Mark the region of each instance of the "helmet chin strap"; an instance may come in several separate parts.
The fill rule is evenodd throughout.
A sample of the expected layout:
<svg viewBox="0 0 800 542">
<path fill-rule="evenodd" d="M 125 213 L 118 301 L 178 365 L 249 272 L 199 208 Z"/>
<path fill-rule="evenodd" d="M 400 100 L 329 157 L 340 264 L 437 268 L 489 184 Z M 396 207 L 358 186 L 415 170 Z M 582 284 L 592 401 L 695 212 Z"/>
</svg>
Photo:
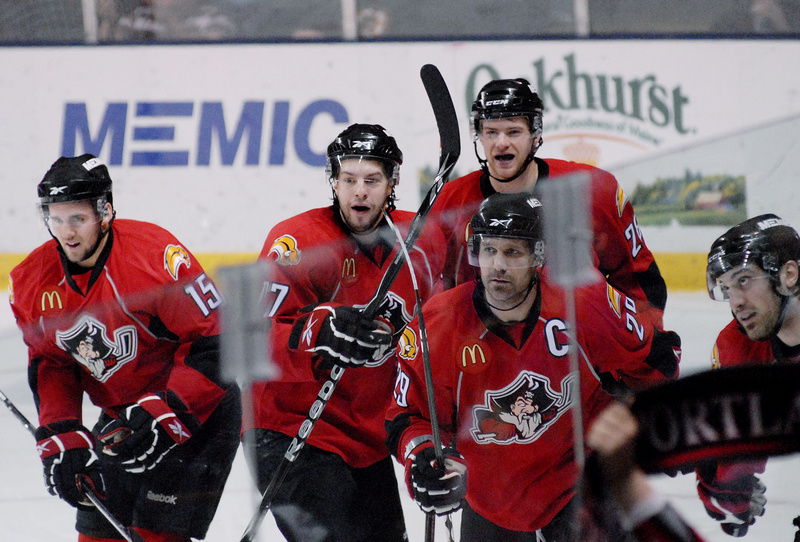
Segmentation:
<svg viewBox="0 0 800 542">
<path fill-rule="evenodd" d="M 515 174 L 507 178 L 499 178 L 492 175 L 488 169 L 488 161 L 479 155 L 477 147 L 477 141 L 473 141 L 474 151 L 482 170 L 491 178 L 501 183 L 508 183 L 513 181 L 522 175 L 527 169 L 533 160 L 534 156 L 540 145 L 533 144 L 530 153 Z"/>
<path fill-rule="evenodd" d="M 796 290 L 788 295 L 783 295 L 778 292 L 776 287 L 774 287 L 774 291 L 781 299 L 781 304 L 779 310 L 778 318 L 774 327 L 772 331 L 771 329 L 770 335 L 777 335 L 780 331 L 784 322 L 789 301 L 791 297 L 800 297 L 800 291 Z"/>
</svg>

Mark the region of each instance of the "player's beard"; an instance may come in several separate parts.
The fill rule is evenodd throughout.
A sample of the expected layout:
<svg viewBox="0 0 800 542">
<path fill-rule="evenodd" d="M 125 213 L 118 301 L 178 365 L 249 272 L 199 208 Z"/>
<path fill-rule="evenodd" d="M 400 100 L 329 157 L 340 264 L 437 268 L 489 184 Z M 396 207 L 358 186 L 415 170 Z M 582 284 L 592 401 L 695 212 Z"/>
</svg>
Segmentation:
<svg viewBox="0 0 800 542">
<path fill-rule="evenodd" d="M 71 249 L 62 245 L 62 248 L 68 260 L 73 263 L 78 264 L 92 257 L 96 248 L 96 243 L 94 242 L 90 245 L 83 243 L 76 249 Z"/>
<path fill-rule="evenodd" d="M 65 245 L 71 241 L 59 241 L 62 250 L 67 259 L 72 263 L 79 265 L 92 257 L 100 249 L 100 245 L 106 233 L 98 225 L 97 233 L 92 240 L 88 240 L 81 238 L 79 246 L 73 249 Z"/>
<path fill-rule="evenodd" d="M 340 212 L 343 220 L 352 231 L 359 234 L 368 233 L 375 229 L 382 217 L 381 209 L 375 209 L 371 212 L 367 214 L 359 216 L 354 213 L 351 209 L 340 208 Z"/>
<path fill-rule="evenodd" d="M 744 330 L 749 339 L 756 341 L 762 341 L 767 340 L 778 331 L 778 325 L 780 314 L 780 308 L 776 308 L 765 313 L 759 313 L 756 319 L 745 324 L 739 323 L 740 327 Z"/>
</svg>

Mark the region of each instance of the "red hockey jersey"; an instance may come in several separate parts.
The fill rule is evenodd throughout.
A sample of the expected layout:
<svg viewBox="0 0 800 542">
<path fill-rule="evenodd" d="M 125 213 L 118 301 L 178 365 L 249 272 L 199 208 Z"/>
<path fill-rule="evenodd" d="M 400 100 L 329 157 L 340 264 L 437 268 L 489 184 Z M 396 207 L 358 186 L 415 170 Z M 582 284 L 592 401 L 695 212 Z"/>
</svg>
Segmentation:
<svg viewBox="0 0 800 542">
<path fill-rule="evenodd" d="M 438 418 L 445 444 L 454 439 L 467 464 L 467 502 L 478 514 L 509 530 L 532 532 L 548 524 L 574 495 L 573 487 L 578 477 L 573 446 L 573 398 L 580 400 L 586 428 L 613 397 L 602 388 L 624 383 L 635 388 L 678 376 L 679 349 L 659 344 L 666 336 L 636 310 L 635 303 L 602 281 L 576 290 L 578 351 L 580 366 L 580 385 L 571 373 L 568 348 L 566 313 L 561 290 L 549 283 L 545 269 L 537 299 L 527 320 L 511 326 L 502 325 L 490 312 L 477 284 L 464 284 L 432 298 L 423 308 L 428 338 Z M 402 461 L 413 438 L 432 434 L 417 321 L 413 320 L 397 347 L 400 366 L 393 402 L 387 412 L 390 450 Z M 674 345 L 677 336 L 670 334 Z"/>
<path fill-rule="evenodd" d="M 277 262 L 265 291 L 269 292 L 269 313 L 272 317 L 270 342 L 271 358 L 282 373 L 277 380 L 255 383 L 252 391 L 255 427 L 273 430 L 294 437 L 308 414 L 327 373 L 315 374 L 311 353 L 288 347 L 293 332 L 297 333 L 308 314 L 301 309 L 328 301 L 351 306 L 365 306 L 371 299 L 399 247 L 394 234 L 384 226 L 385 240 L 371 250 L 358 245 L 345 228 L 333 206 L 310 210 L 278 224 L 269 233 L 259 258 Z M 388 456 L 385 444 L 384 414 L 390 400 L 397 369 L 393 349 L 388 349 L 385 357 L 364 367 L 346 370 L 306 442 L 316 447 L 339 454 L 349 465 L 358 468 L 366 467 Z M 434 227 L 419 238 L 410 254 L 422 299 L 426 300 L 434 291 L 441 289 L 440 278 L 443 259 L 441 251 L 444 236 Z M 406 265 L 393 284 L 380 313 L 391 322 L 398 336 L 414 315 L 415 298 L 410 274 Z M 404 236 L 414 214 L 397 210 L 391 216 Z"/>
<path fill-rule="evenodd" d="M 767 364 L 777 362 L 800 362 L 800 349 L 794 347 L 793 352 L 785 352 L 782 344 L 774 335 L 771 340 L 763 341 L 750 340 L 740 328 L 736 320 L 732 319 L 729 323 L 719 334 L 712 350 L 712 369 L 752 364 Z M 734 462 L 721 462 L 717 464 L 716 473 L 716 483 L 725 484 L 752 474 L 758 474 L 763 473 L 766 467 L 767 459 L 750 459 Z"/>
<path fill-rule="evenodd" d="M 633 208 L 611 173 L 588 165 L 560 160 L 535 158 L 539 171 L 539 184 L 570 174 L 584 172 L 591 174 L 592 215 L 595 263 L 611 285 L 636 301 L 640 309 L 650 306 L 655 308 L 654 322 L 662 317 L 667 295 L 666 286 L 637 223 Z M 444 274 L 445 285 L 456 285 L 472 280 L 475 274 L 467 258 L 467 239 L 469 222 L 483 200 L 495 192 L 487 176 L 479 170 L 447 183 L 435 203 L 432 215 L 445 235 L 447 244 L 447 256 Z"/>
<path fill-rule="evenodd" d="M 39 411 L 40 425 L 66 420 L 82 420 L 82 398 L 85 391 L 93 403 L 114 415 L 121 407 L 129 405 L 147 393 L 173 390 L 202 423 L 213 412 L 226 391 L 216 384 L 219 328 L 217 312 L 221 299 L 214 285 L 194 258 L 169 232 L 155 225 L 131 220 L 117 219 L 113 224 L 106 247 L 93 271 L 67 275 L 55 240 L 50 240 L 35 250 L 11 272 L 10 304 L 29 350 L 29 378 Z"/>
</svg>

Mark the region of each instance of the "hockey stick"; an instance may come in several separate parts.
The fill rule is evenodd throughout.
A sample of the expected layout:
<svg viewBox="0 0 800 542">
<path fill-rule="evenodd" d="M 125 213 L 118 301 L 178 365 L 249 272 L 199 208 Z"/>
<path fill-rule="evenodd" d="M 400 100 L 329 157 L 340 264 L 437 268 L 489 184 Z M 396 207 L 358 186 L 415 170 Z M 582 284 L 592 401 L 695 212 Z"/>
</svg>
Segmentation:
<svg viewBox="0 0 800 542">
<path fill-rule="evenodd" d="M 88 498 L 125 540 L 129 542 L 134 542 L 126 527 L 112 515 L 89 485 L 82 483 L 82 478 L 78 478 L 77 483 L 80 490 Z M 36 438 L 36 430 L 30 422 L 16 407 L 2 391 L 0 391 L 0 399 L 18 419 L 29 432 Z"/>
<path fill-rule="evenodd" d="M 23 425 L 27 429 L 35 436 L 35 429 L 29 421 L 16 407 L 0 389 L 0 399 L 18 419 Z"/>
<path fill-rule="evenodd" d="M 457 118 L 450 93 L 438 69 L 429 63 L 421 67 L 420 76 L 424 85 L 435 116 L 441 143 L 440 166 L 433 184 L 411 223 L 405 241 L 406 250 L 411 250 L 422 231 L 425 221 L 457 161 L 460 154 L 460 141 Z M 334 365 L 328 378 L 323 384 L 317 397 L 264 492 L 258 507 L 241 538 L 241 542 L 252 542 L 291 466 L 294 462 L 335 389 L 345 369 L 339 365 Z M 375 293 L 363 311 L 369 317 L 374 317 L 377 311 L 400 272 L 405 261 L 403 254 L 399 250 L 385 273 Z"/>
<path fill-rule="evenodd" d="M 405 246 L 401 244 L 401 248 L 409 268 L 414 291 L 420 337 L 420 345 L 423 361 L 423 367 L 425 378 L 428 407 L 430 413 L 432 438 L 438 466 L 443 469 L 445 464 L 435 398 L 428 340 L 422 307 L 422 302 L 412 262 Z M 435 512 L 427 512 L 426 516 L 424 541 L 433 542 L 435 537 Z M 402 236 L 389 216 L 385 213 L 387 222 L 402 244 Z M 451 541 L 452 542 L 452 521 L 448 512 L 446 522 Z"/>
</svg>

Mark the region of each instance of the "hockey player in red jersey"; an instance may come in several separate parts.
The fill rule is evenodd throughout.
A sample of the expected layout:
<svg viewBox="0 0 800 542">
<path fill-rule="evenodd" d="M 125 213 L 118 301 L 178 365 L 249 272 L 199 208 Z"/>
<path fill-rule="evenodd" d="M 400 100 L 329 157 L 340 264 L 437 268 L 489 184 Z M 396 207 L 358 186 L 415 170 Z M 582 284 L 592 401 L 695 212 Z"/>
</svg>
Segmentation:
<svg viewBox="0 0 800 542">
<path fill-rule="evenodd" d="M 637 223 L 633 208 L 611 173 L 592 166 L 555 159 L 544 159 L 534 156 L 542 143 L 543 103 L 524 78 L 493 80 L 482 88 L 472 106 L 471 128 L 474 138 L 474 147 L 481 169 L 447 183 L 436 201 L 433 215 L 447 239 L 447 257 L 444 278 L 446 288 L 472 280 L 474 275 L 467 256 L 467 225 L 483 200 L 492 194 L 531 191 L 538 185 L 570 174 L 585 173 L 591 176 L 592 214 L 595 263 L 611 285 L 636 302 L 641 311 L 651 306 L 656 314 L 652 318 L 659 324 L 665 307 L 667 295 L 666 285 Z M 478 141 L 484 155 L 478 152 Z"/>
<path fill-rule="evenodd" d="M 120 538 L 117 532 L 87 499 L 76 483 L 79 478 L 98 494 L 109 511 L 140 541 L 187 542 L 192 538 L 203 538 L 213 517 L 237 449 L 241 415 L 239 388 L 218 379 L 218 308 L 221 300 L 212 282 L 188 250 L 167 231 L 153 224 L 115 218 L 109 172 L 93 155 L 57 159 L 38 186 L 42 216 L 53 238 L 35 250 L 11 272 L 10 303 L 29 350 L 29 378 L 39 415 L 37 442 L 48 490 L 78 508 L 76 526 L 80 542 L 97 542 Z M 102 412 L 91 432 L 84 424 L 81 406 L 84 392 Z"/>
<path fill-rule="evenodd" d="M 566 311 L 561 290 L 548 280 L 539 201 L 528 194 L 495 194 L 486 199 L 470 223 L 469 254 L 480 278 L 434 296 L 423 308 L 428 336 L 438 422 L 445 446 L 446 470 L 430 466 L 435 457 L 420 345 L 408 348 L 420 338 L 417 319 L 407 327 L 402 348 L 397 349 L 401 367 L 387 416 L 388 448 L 406 468 L 408 487 L 424 512 L 445 513 L 458 507 L 466 494 L 461 521 L 461 542 L 484 540 L 563 540 L 573 524 L 575 484 L 579 474 L 573 446 L 572 398 L 578 396 L 586 425 L 613 399 L 607 391 L 636 388 L 678 376 L 680 338 L 674 332 L 662 332 L 643 316 L 629 298 L 601 280 L 577 291 L 577 340 L 581 365 L 580 385 L 569 367 Z"/>
<path fill-rule="evenodd" d="M 794 228 L 774 214 L 765 214 L 747 220 L 730 229 L 713 243 L 708 255 L 707 278 L 708 290 L 712 299 L 729 303 L 733 319 L 719 334 L 712 352 L 712 369 L 746 364 L 797 363 L 800 359 L 800 303 L 797 296 L 800 291 L 798 282 L 800 253 L 800 237 Z M 708 462 L 697 469 L 698 492 L 708 514 L 719 522 L 723 531 L 734 537 L 744 536 L 757 517 L 765 514 L 766 488 L 757 475 L 764 472 L 766 460 L 756 460 L 737 462 Z"/>
<path fill-rule="evenodd" d="M 393 345 L 415 312 L 415 298 L 407 266 L 401 271 L 379 311 L 377 320 L 366 319 L 358 309 L 369 302 L 399 246 L 396 235 L 390 231 L 384 211 L 404 234 L 415 214 L 393 209 L 402 155 L 395 140 L 378 124 L 354 124 L 341 132 L 327 148 L 327 175 L 333 191 L 333 205 L 304 212 L 274 226 L 267 237 L 260 257 L 273 263 L 269 302 L 271 314 L 271 356 L 281 372 L 280 379 L 255 384 L 253 391 L 254 427 L 246 427 L 243 437 L 261 492 L 266 488 L 335 364 L 346 369 L 277 495 L 272 511 L 284 536 L 291 541 L 316 539 L 343 541 L 403 541 L 407 536 L 393 466 L 385 445 L 384 417 L 397 371 Z M 411 254 L 422 300 L 440 286 L 442 234 L 432 229 L 419 238 Z"/>
</svg>

